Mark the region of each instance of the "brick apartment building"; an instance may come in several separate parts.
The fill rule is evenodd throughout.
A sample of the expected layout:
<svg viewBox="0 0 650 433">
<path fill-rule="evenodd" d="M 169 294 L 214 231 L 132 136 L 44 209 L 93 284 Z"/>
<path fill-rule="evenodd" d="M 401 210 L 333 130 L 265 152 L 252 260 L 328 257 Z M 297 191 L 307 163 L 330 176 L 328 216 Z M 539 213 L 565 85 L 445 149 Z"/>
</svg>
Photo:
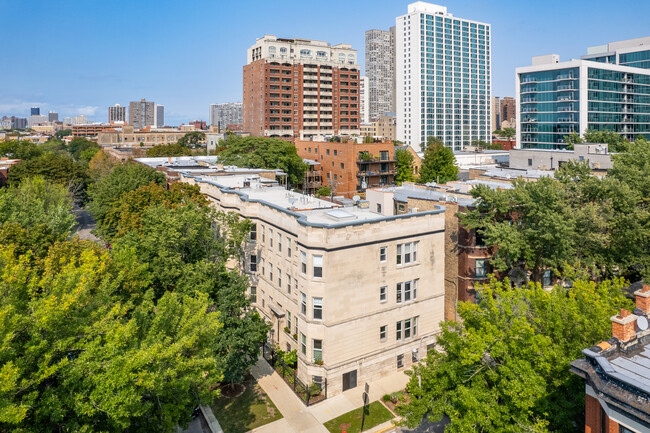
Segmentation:
<svg viewBox="0 0 650 433">
<path fill-rule="evenodd" d="M 299 157 L 320 163 L 322 185 L 327 185 L 332 187 L 334 195 L 350 198 L 367 188 L 392 185 L 396 172 L 396 162 L 393 142 L 389 141 L 370 143 L 358 143 L 354 141 L 341 142 L 321 141 L 299 141 L 295 143 Z"/>
<path fill-rule="evenodd" d="M 255 136 L 266 136 L 291 140 L 308 138 L 317 135 L 347 135 L 358 134 L 360 121 L 360 75 L 356 51 L 347 44 L 330 45 L 326 42 L 302 39 L 283 39 L 267 35 L 257 39 L 256 43 L 248 49 L 247 62 L 243 69 L 243 129 Z"/>
<path fill-rule="evenodd" d="M 650 285 L 644 285 L 641 289 L 634 292 L 636 300 L 636 308 L 633 313 L 622 309 L 619 314 L 611 317 L 613 338 L 587 349 L 583 350 L 584 358 L 571 362 L 571 371 L 585 380 L 585 433 L 638 433 L 650 431 L 650 331 L 647 326 L 650 315 Z"/>
</svg>

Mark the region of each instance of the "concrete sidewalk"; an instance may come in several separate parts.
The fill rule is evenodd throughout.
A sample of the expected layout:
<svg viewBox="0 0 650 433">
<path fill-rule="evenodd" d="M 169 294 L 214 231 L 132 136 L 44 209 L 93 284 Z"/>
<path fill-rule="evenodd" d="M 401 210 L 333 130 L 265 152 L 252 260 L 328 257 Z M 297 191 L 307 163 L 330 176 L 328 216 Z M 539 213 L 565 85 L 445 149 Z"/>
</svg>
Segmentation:
<svg viewBox="0 0 650 433">
<path fill-rule="evenodd" d="M 272 368 L 261 356 L 256 364 L 250 369 L 253 376 L 264 391 L 273 401 L 284 418 L 252 430 L 256 433 L 274 433 L 278 432 L 297 433 L 328 433 L 327 429 L 316 418 L 293 392 L 280 376 Z"/>
<path fill-rule="evenodd" d="M 362 406 L 363 400 L 364 384 L 360 383 L 354 388 L 349 390 L 311 406 L 307 410 L 321 423 L 323 423 Z M 382 399 L 383 395 L 404 389 L 409 379 L 407 375 L 402 372 L 394 372 L 380 379 L 374 381 L 370 383 L 369 400 L 371 402 Z"/>
</svg>

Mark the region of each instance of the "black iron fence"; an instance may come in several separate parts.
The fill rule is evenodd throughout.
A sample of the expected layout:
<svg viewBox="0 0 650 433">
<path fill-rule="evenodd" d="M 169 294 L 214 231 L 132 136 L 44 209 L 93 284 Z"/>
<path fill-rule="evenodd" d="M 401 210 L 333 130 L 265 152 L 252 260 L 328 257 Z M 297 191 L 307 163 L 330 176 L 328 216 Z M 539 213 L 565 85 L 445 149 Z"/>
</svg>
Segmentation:
<svg viewBox="0 0 650 433">
<path fill-rule="evenodd" d="M 282 358 L 278 356 L 274 348 L 266 343 L 262 347 L 262 352 L 265 359 L 283 379 L 286 383 L 306 406 L 314 404 L 327 399 L 327 379 L 324 377 L 322 383 L 313 382 L 308 385 L 298 378 L 297 373 L 297 368 L 287 365 Z"/>
</svg>

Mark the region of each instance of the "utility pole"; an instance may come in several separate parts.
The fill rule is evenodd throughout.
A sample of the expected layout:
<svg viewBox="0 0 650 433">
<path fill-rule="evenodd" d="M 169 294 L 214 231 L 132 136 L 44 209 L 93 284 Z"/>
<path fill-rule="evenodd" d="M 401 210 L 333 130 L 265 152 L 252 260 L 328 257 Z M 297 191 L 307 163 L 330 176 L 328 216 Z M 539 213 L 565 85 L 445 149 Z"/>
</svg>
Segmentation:
<svg viewBox="0 0 650 433">
<path fill-rule="evenodd" d="M 334 182 L 333 176 L 331 170 L 329 172 L 329 176 L 330 196 L 330 202 L 333 203 L 333 199 L 334 193 L 337 188 L 336 186 L 342 183 L 338 182 Z"/>
</svg>

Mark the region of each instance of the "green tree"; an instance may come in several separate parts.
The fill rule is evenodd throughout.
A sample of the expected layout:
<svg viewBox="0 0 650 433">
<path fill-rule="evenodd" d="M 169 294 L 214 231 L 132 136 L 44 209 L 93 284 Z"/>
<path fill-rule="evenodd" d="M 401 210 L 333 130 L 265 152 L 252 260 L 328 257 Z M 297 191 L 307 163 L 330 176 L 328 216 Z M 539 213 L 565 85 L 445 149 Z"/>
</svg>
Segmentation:
<svg viewBox="0 0 650 433">
<path fill-rule="evenodd" d="M 74 137 L 70 142 L 67 147 L 68 151 L 73 157 L 74 159 L 78 161 L 83 152 L 89 149 L 95 149 L 95 152 L 101 148 L 96 142 L 84 138 L 78 137 Z"/>
<path fill-rule="evenodd" d="M 208 202 L 200 191 L 199 187 L 183 183 L 173 183 L 168 190 L 154 182 L 134 190 L 123 193 L 106 214 L 98 225 L 97 232 L 106 240 L 110 240 L 115 236 L 120 237 L 132 230 L 139 230 L 142 226 L 142 217 L 145 210 L 152 206 L 162 205 L 167 208 L 172 208 L 190 203 L 194 205 L 207 206 Z"/>
<path fill-rule="evenodd" d="M 331 193 L 331 190 L 329 186 L 325 185 L 323 186 L 322 186 L 316 191 L 316 195 L 322 197 L 330 197 Z"/>
<path fill-rule="evenodd" d="M 372 136 L 368 135 L 366 136 L 364 136 L 363 143 L 372 143 L 374 142 L 374 138 Z"/>
<path fill-rule="evenodd" d="M 186 134 L 177 141 L 177 145 L 194 148 L 199 147 L 200 143 L 205 143 L 206 138 L 206 134 L 202 132 L 198 131 L 193 131 Z"/>
<path fill-rule="evenodd" d="M 429 136 L 427 139 L 426 143 L 421 143 L 420 147 L 421 147 L 422 152 L 426 152 L 426 151 L 429 147 L 433 147 L 444 146 L 444 142 L 439 137 Z"/>
<path fill-rule="evenodd" d="M 437 141 L 433 140 L 427 147 L 424 153 L 424 157 L 421 164 L 419 183 L 435 182 L 443 184 L 453 180 L 457 180 L 458 170 L 453 152 L 451 149 Z"/>
<path fill-rule="evenodd" d="M 503 128 L 502 132 L 504 137 L 511 141 L 516 135 L 516 129 L 514 128 Z"/>
<path fill-rule="evenodd" d="M 121 265 L 92 243 L 75 241 L 56 244 L 42 264 L 36 263 L 28 253 L 17 258 L 10 246 L 0 246 L 0 381 L 0 430 L 5 431 L 40 432 L 59 431 L 112 432 L 175 432 L 177 425 L 186 425 L 193 408 L 212 401 L 216 393 L 212 386 L 223 377 L 214 348 L 220 336 L 219 313 L 211 310 L 206 294 L 186 295 L 167 293 L 156 301 L 149 292 L 135 301 L 125 289 L 133 285 L 142 285 L 132 267 Z"/>
<path fill-rule="evenodd" d="M 564 136 L 564 141 L 568 144 L 566 148 L 570 150 L 574 149 L 575 144 L 579 144 L 585 142 L 582 138 L 577 132 L 573 132 L 573 133 Z"/>
<path fill-rule="evenodd" d="M 28 160 L 42 155 L 43 151 L 30 141 L 26 140 L 8 140 L 0 143 L 0 156 L 9 158 L 10 159 L 17 159 Z"/>
<path fill-rule="evenodd" d="M 620 134 L 612 131 L 597 131 L 588 129 L 584 133 L 584 141 L 590 143 L 608 143 L 608 150 L 611 152 L 620 152 L 625 150 L 625 144 L 628 142 Z"/>
<path fill-rule="evenodd" d="M 159 172 L 152 168 L 136 163 L 131 162 L 125 164 L 119 165 L 113 168 L 108 176 L 102 178 L 92 185 L 89 189 L 88 193 L 91 200 L 87 207 L 99 223 L 110 209 L 119 199 L 122 194 L 153 182 L 162 185 L 165 180 L 164 174 Z"/>
<path fill-rule="evenodd" d="M 397 163 L 397 173 L 395 177 L 395 182 L 398 184 L 408 181 L 412 182 L 415 181 L 414 171 L 413 166 L 414 157 L 408 150 L 404 149 L 397 149 L 395 152 Z"/>
<path fill-rule="evenodd" d="M 66 237 L 70 235 L 75 224 L 74 216 L 70 212 L 72 208 L 71 198 L 67 190 L 61 185 L 49 182 L 38 176 L 26 179 L 17 186 L 0 189 L 0 224 L 9 223 L 20 224 L 23 228 L 28 229 L 41 224 L 48 226 L 54 235 Z"/>
<path fill-rule="evenodd" d="M 188 156 L 192 155 L 194 152 L 190 147 L 181 145 L 177 142 L 172 144 L 164 145 L 158 145 L 146 150 L 146 157 L 167 157 Z"/>
<path fill-rule="evenodd" d="M 219 155 L 221 163 L 246 167 L 272 169 L 280 169 L 288 174 L 288 180 L 290 184 L 294 185 L 302 182 L 307 165 L 297 153 L 295 146 L 289 142 L 274 138 L 232 136 L 223 143 L 226 147 Z"/>
<path fill-rule="evenodd" d="M 398 406 L 397 410 L 411 428 L 417 426 L 425 415 L 432 420 L 439 420 L 445 413 L 451 421 L 444 431 L 453 433 L 484 431 L 513 432 L 575 432 L 584 421 L 584 385 L 581 379 L 569 372 L 569 362 L 581 356 L 581 350 L 611 337 L 611 323 L 609 319 L 620 307 L 632 308 L 631 302 L 624 297 L 622 290 L 626 283 L 622 280 L 605 281 L 599 284 L 578 279 L 569 290 L 557 286 L 549 292 L 532 283 L 516 290 L 507 279 L 503 282 L 492 281 L 480 290 L 477 304 L 459 303 L 460 322 L 444 322 L 434 350 L 430 350 L 427 357 L 408 373 L 411 377 L 407 387 L 411 403 Z"/>
<path fill-rule="evenodd" d="M 55 137 L 58 139 L 64 139 L 62 138 L 68 136 L 72 135 L 72 129 L 62 129 L 64 130 L 60 130 L 55 133 Z"/>
</svg>

